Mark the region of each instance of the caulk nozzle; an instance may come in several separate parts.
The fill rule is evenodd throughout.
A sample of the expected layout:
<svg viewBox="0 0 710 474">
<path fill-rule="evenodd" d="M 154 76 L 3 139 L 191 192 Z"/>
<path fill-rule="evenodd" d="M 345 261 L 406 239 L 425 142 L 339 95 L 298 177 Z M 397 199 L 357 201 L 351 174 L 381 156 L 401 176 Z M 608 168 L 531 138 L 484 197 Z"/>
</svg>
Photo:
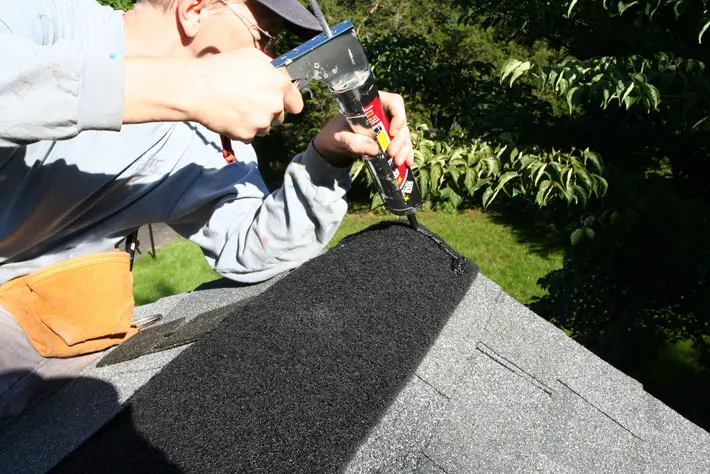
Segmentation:
<svg viewBox="0 0 710 474">
<path fill-rule="evenodd" d="M 418 221 L 414 213 L 407 215 L 410 225 L 414 230 L 417 230 L 418 228 Z"/>
</svg>

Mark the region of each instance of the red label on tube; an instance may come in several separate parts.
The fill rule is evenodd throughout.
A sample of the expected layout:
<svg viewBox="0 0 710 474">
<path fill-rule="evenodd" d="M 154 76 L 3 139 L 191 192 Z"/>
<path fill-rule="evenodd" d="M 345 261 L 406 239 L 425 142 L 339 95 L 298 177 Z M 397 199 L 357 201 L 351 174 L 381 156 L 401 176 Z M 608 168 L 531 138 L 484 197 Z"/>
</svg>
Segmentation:
<svg viewBox="0 0 710 474">
<path fill-rule="evenodd" d="M 373 130 L 377 141 L 383 153 L 385 153 L 391 141 L 389 132 L 390 124 L 381 104 L 379 97 L 375 97 L 372 101 L 364 107 L 364 111 Z M 406 181 L 408 169 L 405 163 L 397 167 L 393 167 L 393 171 L 398 187 L 401 189 Z"/>
</svg>

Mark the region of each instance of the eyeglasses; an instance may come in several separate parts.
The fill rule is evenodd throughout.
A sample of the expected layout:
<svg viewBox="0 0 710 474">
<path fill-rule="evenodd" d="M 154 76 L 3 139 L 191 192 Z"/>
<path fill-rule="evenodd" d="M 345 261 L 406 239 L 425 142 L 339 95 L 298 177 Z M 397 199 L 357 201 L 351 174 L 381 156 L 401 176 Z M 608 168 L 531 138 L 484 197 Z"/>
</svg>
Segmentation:
<svg viewBox="0 0 710 474">
<path fill-rule="evenodd" d="M 233 13 L 243 21 L 248 27 L 252 27 L 259 31 L 260 35 L 258 40 L 259 46 L 264 52 L 269 53 L 275 52 L 278 43 L 280 39 L 280 35 L 276 34 L 273 35 L 263 29 L 242 14 L 237 9 L 239 4 L 230 4 L 225 0 L 218 0 L 222 3 Z M 239 3 L 246 3 L 246 0 L 245 0 Z"/>
</svg>

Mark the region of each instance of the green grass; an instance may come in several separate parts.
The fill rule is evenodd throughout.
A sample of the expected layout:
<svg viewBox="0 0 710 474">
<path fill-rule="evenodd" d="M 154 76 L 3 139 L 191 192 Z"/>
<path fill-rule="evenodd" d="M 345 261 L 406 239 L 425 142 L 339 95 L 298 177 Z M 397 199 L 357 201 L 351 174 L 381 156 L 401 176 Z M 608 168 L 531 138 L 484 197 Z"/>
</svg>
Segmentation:
<svg viewBox="0 0 710 474">
<path fill-rule="evenodd" d="M 506 224 L 497 222 L 495 216 L 475 211 L 468 211 L 456 214 L 450 213 L 421 212 L 417 214 L 420 222 L 443 237 L 452 247 L 479 265 L 483 273 L 503 287 L 508 293 L 523 303 L 528 303 L 532 297 L 544 294 L 536 282 L 541 277 L 562 266 L 562 251 L 555 248 L 542 250 L 538 243 L 524 241 Z M 134 294 L 137 305 L 145 304 L 166 296 L 191 290 L 202 283 L 219 278 L 209 267 L 197 246 L 185 240 L 180 240 L 159 248 L 155 259 L 147 255 L 137 258 L 134 270 Z M 392 219 L 391 215 L 367 214 L 348 214 L 329 247 L 334 245 L 347 236 L 360 231 L 380 221 Z"/>
<path fill-rule="evenodd" d="M 147 304 L 169 295 L 190 291 L 202 283 L 220 278 L 221 277 L 210 268 L 198 246 L 187 240 L 182 239 L 170 243 L 157 249 L 155 258 L 149 255 L 143 255 L 136 258 L 133 270 L 134 278 L 134 299 L 137 305 Z"/>
</svg>

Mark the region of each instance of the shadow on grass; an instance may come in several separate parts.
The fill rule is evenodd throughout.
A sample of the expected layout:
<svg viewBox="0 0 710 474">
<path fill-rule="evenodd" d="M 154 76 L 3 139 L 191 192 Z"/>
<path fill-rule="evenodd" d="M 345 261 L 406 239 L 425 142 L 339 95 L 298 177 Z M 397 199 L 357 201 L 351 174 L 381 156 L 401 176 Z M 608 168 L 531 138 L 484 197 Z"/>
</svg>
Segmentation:
<svg viewBox="0 0 710 474">
<path fill-rule="evenodd" d="M 645 390 L 706 430 L 710 431 L 710 406 L 707 402 L 710 398 L 710 369 L 700 362 L 701 352 L 692 348 L 690 342 L 683 342 L 676 344 L 668 344 L 658 350 L 655 358 L 631 372 L 630 375 L 643 383 Z"/>
<path fill-rule="evenodd" d="M 502 212 L 495 211 L 486 213 L 494 223 L 504 226 L 512 233 L 518 243 L 526 244 L 529 251 L 547 259 L 563 250 L 568 240 L 567 235 L 561 232 L 553 225 L 548 222 L 542 212 L 509 208 Z"/>
</svg>

